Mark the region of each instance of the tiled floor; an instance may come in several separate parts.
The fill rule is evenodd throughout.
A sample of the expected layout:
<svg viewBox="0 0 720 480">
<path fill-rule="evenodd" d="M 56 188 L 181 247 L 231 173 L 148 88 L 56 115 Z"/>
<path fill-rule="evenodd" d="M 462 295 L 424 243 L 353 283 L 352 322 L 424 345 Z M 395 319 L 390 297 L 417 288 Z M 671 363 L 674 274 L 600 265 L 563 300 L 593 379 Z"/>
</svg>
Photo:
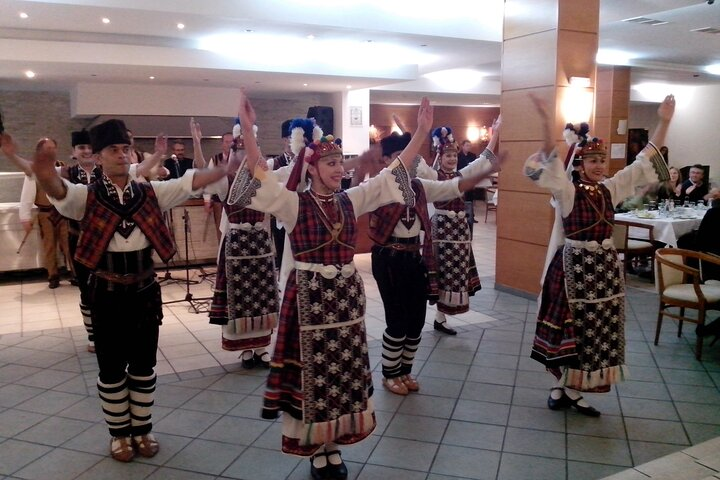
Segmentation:
<svg viewBox="0 0 720 480">
<path fill-rule="evenodd" d="M 692 324 L 679 340 L 667 322 L 659 346 L 653 345 L 657 300 L 651 284 L 631 276 L 628 292 L 627 359 L 633 378 L 606 395 L 586 395 L 604 414 L 595 420 L 573 412 L 552 412 L 545 405 L 551 378 L 528 354 L 534 329 L 535 302 L 493 289 L 495 232 L 493 213 L 488 224 L 476 225 L 475 250 L 484 289 L 471 300 L 472 312 L 449 320 L 461 333 L 453 338 L 432 331 L 433 308 L 428 310 L 428 322 L 416 363 L 422 392 L 405 397 L 393 396 L 380 387 L 379 367 L 383 312 L 376 286 L 369 272 L 369 255 L 358 255 L 356 262 L 366 280 L 371 361 L 375 370 L 378 429 L 367 441 L 342 449 L 352 479 L 594 479 L 616 474 L 615 479 L 666 478 L 720 478 L 719 441 L 689 448 L 720 435 L 720 346 L 707 348 L 702 364 L 694 359 Z M 107 454 L 108 438 L 95 393 L 96 364 L 93 356 L 85 351 L 85 339 L 77 305 L 78 291 L 65 283 L 60 289 L 48 290 L 45 281 L 22 279 L 0 283 L 0 478 L 47 479 L 310 479 L 308 461 L 279 453 L 280 423 L 259 419 L 265 372 L 240 370 L 236 354 L 221 351 L 218 327 L 208 324 L 206 314 L 190 313 L 188 301 L 167 305 L 158 358 L 159 383 L 154 411 L 155 431 L 161 443 L 161 451 L 154 459 L 137 459 L 130 464 L 115 463 Z M 164 300 L 185 299 L 185 284 L 164 286 Z M 189 286 L 194 299 L 210 294 L 209 282 Z M 641 465 L 674 452 L 672 457 Z M 173 276 L 184 278 L 184 271 L 173 271 Z"/>
</svg>

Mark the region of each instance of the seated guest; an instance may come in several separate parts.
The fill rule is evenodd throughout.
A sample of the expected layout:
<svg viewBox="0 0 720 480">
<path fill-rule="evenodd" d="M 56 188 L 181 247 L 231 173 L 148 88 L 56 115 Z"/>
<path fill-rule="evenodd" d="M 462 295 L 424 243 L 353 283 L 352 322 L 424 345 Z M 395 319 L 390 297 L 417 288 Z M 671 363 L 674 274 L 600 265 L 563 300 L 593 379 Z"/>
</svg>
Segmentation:
<svg viewBox="0 0 720 480">
<path fill-rule="evenodd" d="M 681 184 L 678 194 L 679 198 L 683 201 L 687 200 L 693 203 L 705 200 L 702 198 L 708 194 L 708 187 L 704 180 L 704 170 L 703 166 L 699 164 L 694 164 L 689 171 L 689 179 Z"/>
<path fill-rule="evenodd" d="M 669 167 L 670 178 L 668 181 L 662 182 L 658 185 L 657 194 L 657 198 L 658 202 L 668 199 L 673 201 L 680 199 L 677 193 L 683 182 L 681 175 L 678 169 L 674 167 Z"/>
<path fill-rule="evenodd" d="M 695 236 L 696 250 L 707 253 L 711 253 L 716 255 L 720 255 L 720 243 L 718 239 L 717 233 L 720 228 L 720 189 L 713 189 L 705 198 L 711 207 L 705 214 Z M 720 280 L 720 268 L 710 264 L 703 264 L 703 280 L 710 280 L 708 279 Z"/>
</svg>

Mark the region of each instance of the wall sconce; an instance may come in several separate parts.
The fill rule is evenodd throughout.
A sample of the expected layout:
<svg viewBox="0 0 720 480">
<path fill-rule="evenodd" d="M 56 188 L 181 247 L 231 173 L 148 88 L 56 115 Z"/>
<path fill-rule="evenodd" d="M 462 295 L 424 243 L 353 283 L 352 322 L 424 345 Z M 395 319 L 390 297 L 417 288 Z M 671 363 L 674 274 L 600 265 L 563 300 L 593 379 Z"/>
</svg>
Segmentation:
<svg viewBox="0 0 720 480">
<path fill-rule="evenodd" d="M 588 88 L 591 86 L 590 80 L 591 79 L 587 77 L 571 76 L 569 80 L 569 84 L 573 87 Z"/>
<path fill-rule="evenodd" d="M 627 133 L 628 122 L 627 119 L 622 119 L 618 121 L 617 132 L 618 135 L 626 135 Z"/>
<path fill-rule="evenodd" d="M 471 142 L 478 142 L 476 141 L 484 142 L 488 140 L 491 133 L 489 129 L 484 125 L 480 128 L 474 126 L 468 127 L 466 133 L 466 138 Z"/>
<path fill-rule="evenodd" d="M 590 78 L 572 76 L 569 80 L 569 86 L 564 92 L 564 96 L 562 102 L 562 112 L 565 122 L 575 124 L 589 121 L 592 114 L 594 103 L 594 94 L 591 88 Z"/>
</svg>

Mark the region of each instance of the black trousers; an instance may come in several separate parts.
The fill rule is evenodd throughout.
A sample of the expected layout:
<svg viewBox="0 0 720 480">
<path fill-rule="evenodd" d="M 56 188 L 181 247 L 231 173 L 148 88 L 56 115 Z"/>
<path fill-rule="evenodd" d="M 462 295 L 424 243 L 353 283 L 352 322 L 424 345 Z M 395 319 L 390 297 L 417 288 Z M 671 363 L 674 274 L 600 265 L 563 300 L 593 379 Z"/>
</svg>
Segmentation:
<svg viewBox="0 0 720 480">
<path fill-rule="evenodd" d="M 131 286 L 109 291 L 105 288 L 104 282 L 93 276 L 91 280 L 92 296 L 92 319 L 100 381 L 107 384 L 114 384 L 125 378 L 126 372 L 131 375 L 141 377 L 153 375 L 155 365 L 159 331 L 162 315 L 162 305 L 159 285 L 155 281 L 139 291 Z"/>
<path fill-rule="evenodd" d="M 427 270 L 419 253 L 399 251 L 374 245 L 371 256 L 373 275 L 377 283 L 384 306 L 386 323 L 384 343 L 384 357 L 383 366 L 383 374 L 388 378 L 409 373 L 412 367 L 412 360 L 424 326 L 427 306 L 426 285 Z"/>
</svg>

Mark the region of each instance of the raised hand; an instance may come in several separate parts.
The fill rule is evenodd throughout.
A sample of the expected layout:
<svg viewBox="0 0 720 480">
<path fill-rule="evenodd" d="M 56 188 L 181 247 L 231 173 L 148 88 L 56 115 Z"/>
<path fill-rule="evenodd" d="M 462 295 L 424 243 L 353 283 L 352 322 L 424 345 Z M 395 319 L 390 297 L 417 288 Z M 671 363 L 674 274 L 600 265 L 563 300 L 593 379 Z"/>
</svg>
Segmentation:
<svg viewBox="0 0 720 480">
<path fill-rule="evenodd" d="M 494 135 L 500 131 L 502 124 L 501 114 L 493 121 L 492 126 L 492 131 L 493 135 Z"/>
<path fill-rule="evenodd" d="M 0 136 L 0 147 L 6 156 L 11 157 L 17 154 L 17 147 L 10 135 L 6 133 L 2 133 Z"/>
<path fill-rule="evenodd" d="M 428 97 L 423 97 L 420 106 L 418 110 L 418 114 L 417 118 L 418 122 L 417 131 L 420 133 L 428 133 L 432 127 L 433 119 L 433 108 Z"/>
<path fill-rule="evenodd" d="M 256 122 L 256 114 L 246 94 L 245 93 L 244 89 L 240 89 L 240 94 L 238 112 L 238 117 L 240 118 L 243 129 L 248 128 L 252 132 L 252 127 Z"/>
<path fill-rule="evenodd" d="M 161 133 L 156 137 L 154 145 L 156 154 L 165 155 L 167 151 L 168 145 L 167 136 L 163 133 Z"/>
<path fill-rule="evenodd" d="M 409 131 L 405 126 L 402 121 L 397 114 L 393 113 L 392 118 L 394 122 L 401 131 L 403 133 L 409 132 Z"/>
<path fill-rule="evenodd" d="M 674 95 L 670 94 L 665 97 L 665 98 L 658 108 L 658 115 L 662 120 L 669 121 L 671 120 L 674 114 L 676 102 L 675 101 Z"/>
<path fill-rule="evenodd" d="M 194 117 L 190 117 L 190 131 L 194 142 L 199 142 L 202 138 L 202 134 L 201 130 L 200 125 L 199 123 L 195 121 Z"/>
<path fill-rule="evenodd" d="M 55 144 L 48 139 L 43 139 L 37 144 L 32 165 L 32 169 L 36 176 L 40 177 L 44 175 L 47 176 L 50 172 L 54 173 L 57 154 L 57 148 Z"/>
</svg>

